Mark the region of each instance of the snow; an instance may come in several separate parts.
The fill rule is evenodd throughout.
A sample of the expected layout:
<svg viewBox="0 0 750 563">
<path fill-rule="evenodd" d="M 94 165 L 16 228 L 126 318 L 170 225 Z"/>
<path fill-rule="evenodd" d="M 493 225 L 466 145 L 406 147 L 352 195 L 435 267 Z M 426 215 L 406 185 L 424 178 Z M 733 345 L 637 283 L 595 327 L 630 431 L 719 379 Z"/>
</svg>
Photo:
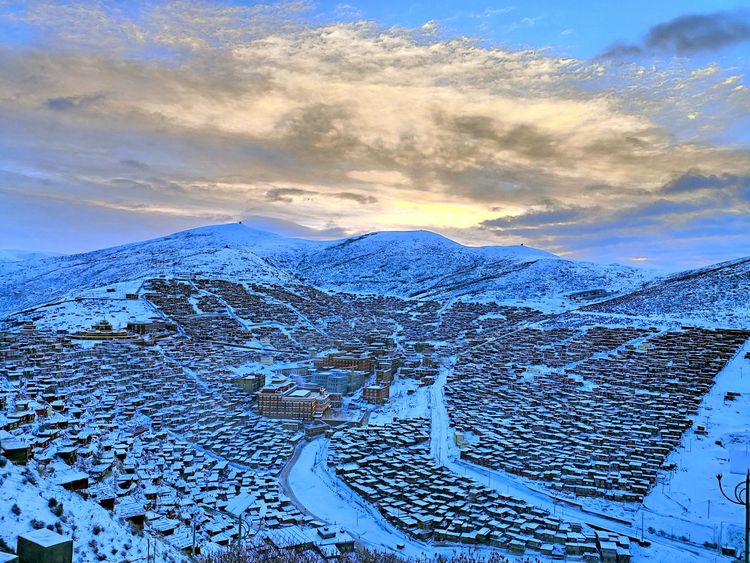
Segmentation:
<svg viewBox="0 0 750 563">
<path fill-rule="evenodd" d="M 620 293 L 637 288 L 654 277 L 652 273 L 622 266 L 593 264 L 564 260 L 543 251 L 526 247 L 465 247 L 437 234 L 424 231 L 375 233 L 336 241 L 319 241 L 285 237 L 252 229 L 240 224 L 228 224 L 183 231 L 166 237 L 78 255 L 40 258 L 23 262 L 0 261 L 0 315 L 52 301 L 79 297 L 90 290 L 129 281 L 135 283 L 148 277 L 171 276 L 190 278 L 204 276 L 257 283 L 284 284 L 302 281 L 327 290 L 444 298 L 467 296 L 471 298 L 561 300 L 567 293 L 601 286 Z"/>
<path fill-rule="evenodd" d="M 74 560 L 78 563 L 99 562 L 98 552 L 116 560 L 145 558 L 148 540 L 146 536 L 134 534 L 129 526 L 113 518 L 112 514 L 95 503 L 86 500 L 76 493 L 70 492 L 57 485 L 55 477 L 48 478 L 40 475 L 31 468 L 24 468 L 8 463 L 0 471 L 0 538 L 15 549 L 17 537 L 33 531 L 32 520 L 36 520 L 48 525 L 60 524 L 59 530 L 62 535 L 74 539 Z M 184 557 L 154 538 L 149 541 L 158 542 L 165 561 L 185 561 Z M 52 497 L 64 507 L 63 517 L 59 517 L 52 513 L 49 502 Z M 20 515 L 13 514 L 13 505 L 20 507 Z"/>
<path fill-rule="evenodd" d="M 465 476 L 494 489 L 501 494 L 510 495 L 537 507 L 544 509 L 566 521 L 595 525 L 630 536 L 638 536 L 640 531 L 636 526 L 630 526 L 616 522 L 604 516 L 574 506 L 585 499 L 577 499 L 576 503 L 565 502 L 544 491 L 534 483 L 522 478 L 501 471 L 475 465 L 459 458 L 459 450 L 453 439 L 453 435 L 443 397 L 443 389 L 446 383 L 448 374 L 456 360 L 455 355 L 443 365 L 432 389 L 432 418 L 431 453 L 437 462 L 457 474 Z M 645 533 L 642 536 L 652 542 L 651 548 L 641 550 L 637 560 L 650 559 L 664 562 L 703 561 L 711 552 L 701 547 L 680 543 L 663 538 L 657 534 Z M 624 518 L 625 514 L 610 511 L 610 516 Z"/>
<path fill-rule="evenodd" d="M 130 321 L 145 321 L 160 314 L 144 299 L 126 299 L 125 294 L 138 293 L 144 280 L 154 276 L 191 278 L 208 276 L 246 283 L 290 285 L 306 282 L 324 290 L 438 299 L 445 308 L 457 300 L 532 306 L 548 313 L 568 312 L 555 320 L 559 325 L 650 326 L 677 328 L 683 324 L 748 327 L 750 310 L 747 306 L 749 258 L 653 281 L 654 273 L 631 268 L 571 261 L 528 247 L 466 247 L 429 231 L 377 233 L 335 241 L 312 241 L 274 235 L 236 224 L 199 228 L 140 243 L 74 256 L 15 256 L 0 252 L 0 315 L 28 308 L 16 318 L 33 318 L 40 328 L 81 330 L 104 318 L 120 329 Z M 750 432 L 747 421 L 750 404 L 750 342 L 746 344 L 720 374 L 695 419 L 695 427 L 684 435 L 683 444 L 666 461 L 676 465 L 649 494 L 642 509 L 591 498 L 563 501 L 534 481 L 460 461 L 442 392 L 456 355 L 445 360 L 434 386 L 420 386 L 417 380 L 398 378 L 393 382 L 389 404 L 370 408 L 369 421 L 378 425 L 400 418 L 431 418 L 431 451 L 435 461 L 451 471 L 556 514 L 564 520 L 593 524 L 653 542 L 649 549 L 635 548 L 635 559 L 659 561 L 705 561 L 718 557 L 702 544 L 738 545 L 742 510 L 722 498 L 714 474 L 722 471 L 727 487 L 739 481 L 750 456 Z M 19 531 L 30 530 L 32 519 L 56 523 L 46 501 L 53 495 L 75 516 L 77 528 L 61 522 L 63 533 L 76 536 L 77 561 L 93 561 L 96 556 L 91 540 L 121 553 L 129 543 L 133 554 L 145 555 L 145 540 L 102 508 L 57 485 L 65 474 L 36 476 L 34 485 L 22 469 L 10 464 L 0 471 L 0 537 L 12 545 Z M 289 471 L 288 484 L 297 501 L 317 518 L 342 527 L 366 545 L 407 555 L 452 553 L 456 548 L 416 542 L 386 521 L 376 510 L 347 487 L 325 464 L 328 442 L 323 438 L 304 443 Z M 596 304 L 573 303 L 565 296 L 576 291 L 602 287 L 619 296 Z M 272 373 L 271 368 L 254 360 L 231 368 L 237 374 Z M 201 375 L 186 367 L 185 374 L 208 389 Z M 283 304 L 299 315 L 301 324 L 320 330 L 288 304 Z M 23 508 L 20 517 L 9 512 L 14 502 Z M 239 507 L 255 500 L 243 497 L 232 500 Z M 727 390 L 741 394 L 733 401 L 724 401 Z M 706 426 L 706 436 L 695 433 L 696 425 Z M 102 533 L 93 534 L 93 524 L 102 525 Z M 290 335 L 289 327 L 278 324 L 279 331 Z M 248 327 L 229 306 L 229 314 Z M 404 331 L 396 322 L 393 336 Z M 182 559 L 166 546 L 171 558 Z M 611 516 L 633 523 L 614 522 Z"/>
<path fill-rule="evenodd" d="M 674 451 L 665 462 L 677 464 L 677 469 L 666 477 L 663 483 L 655 487 L 645 500 L 645 525 L 669 533 L 687 536 L 694 542 L 716 542 L 722 534 L 724 543 L 737 546 L 737 532 L 743 521 L 743 508 L 729 502 L 721 495 L 716 478 L 717 473 L 723 473 L 724 486 L 733 489 L 736 483 L 742 480 L 749 466 L 744 463 L 739 474 L 732 473 L 732 453 L 745 454 L 750 448 L 750 429 L 746 417 L 750 410 L 750 361 L 743 356 L 750 351 L 749 341 L 735 357 L 716 378 L 716 383 L 704 400 L 695 421 L 695 427 L 686 433 L 681 448 Z M 724 402 L 724 396 L 727 391 L 740 392 L 740 396 L 732 402 Z M 708 433 L 705 437 L 697 435 L 694 428 L 698 425 L 704 425 Z"/>
<path fill-rule="evenodd" d="M 42 547 L 51 547 L 71 540 L 71 538 L 65 537 L 45 528 L 34 530 L 21 535 L 22 537 Z"/>
<path fill-rule="evenodd" d="M 32 251 L 12 249 L 0 249 L 0 262 L 22 262 L 28 260 L 32 260 L 63 255 L 59 253 Z"/>
<path fill-rule="evenodd" d="M 486 554 L 491 553 L 491 548 L 483 548 L 460 546 L 438 546 L 413 540 L 388 522 L 378 513 L 376 509 L 363 500 L 350 489 L 326 466 L 325 460 L 327 456 L 328 439 L 319 438 L 303 445 L 298 457 L 289 474 L 289 485 L 298 501 L 317 518 L 342 528 L 363 544 L 373 549 L 396 553 L 407 557 L 418 558 L 422 556 L 433 557 L 463 552 Z M 505 555 L 511 560 L 516 560 L 510 555 Z M 404 548 L 397 548 L 400 543 Z"/>
<path fill-rule="evenodd" d="M 590 307 L 591 310 L 645 317 L 658 321 L 687 323 L 698 326 L 733 328 L 747 328 L 750 324 L 750 309 L 747 305 L 750 292 L 750 258 L 743 258 L 696 270 L 678 273 L 648 284 L 638 291 Z"/>
</svg>

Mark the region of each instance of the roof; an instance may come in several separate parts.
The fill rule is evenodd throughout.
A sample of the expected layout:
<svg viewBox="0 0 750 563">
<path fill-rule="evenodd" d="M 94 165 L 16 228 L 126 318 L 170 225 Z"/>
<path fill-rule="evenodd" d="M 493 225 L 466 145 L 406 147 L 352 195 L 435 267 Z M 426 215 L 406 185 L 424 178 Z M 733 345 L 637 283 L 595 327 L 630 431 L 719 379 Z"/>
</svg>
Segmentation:
<svg viewBox="0 0 750 563">
<path fill-rule="evenodd" d="M 88 474 L 84 472 L 76 470 L 71 469 L 60 473 L 57 477 L 56 482 L 59 484 L 65 484 L 89 478 Z"/>
<path fill-rule="evenodd" d="M 241 493 L 241 494 L 233 498 L 228 501 L 225 509 L 228 513 L 239 516 L 258 501 L 255 495 L 248 493 Z"/>
<path fill-rule="evenodd" d="M 22 538 L 37 545 L 44 547 L 52 547 L 63 543 L 72 542 L 72 538 L 65 537 L 55 532 L 45 528 L 43 528 L 20 535 L 18 539 Z"/>
</svg>

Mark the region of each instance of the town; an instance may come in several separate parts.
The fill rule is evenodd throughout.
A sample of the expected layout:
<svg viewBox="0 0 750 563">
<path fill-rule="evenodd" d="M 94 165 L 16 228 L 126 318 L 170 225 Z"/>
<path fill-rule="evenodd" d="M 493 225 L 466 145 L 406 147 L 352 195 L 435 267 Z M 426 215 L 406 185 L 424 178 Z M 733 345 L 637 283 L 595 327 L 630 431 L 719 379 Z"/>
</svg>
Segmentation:
<svg viewBox="0 0 750 563">
<path fill-rule="evenodd" d="M 7 318 L 0 336 L 0 446 L 7 461 L 101 508 L 178 561 L 253 537 L 289 549 L 312 549 L 325 559 L 336 559 L 364 540 L 355 529 L 324 520 L 298 499 L 287 477 L 305 446 L 325 441 L 329 477 L 365 503 L 410 546 L 494 549 L 515 556 L 624 563 L 650 547 L 641 529 L 624 527 L 622 518 L 599 514 L 593 521 L 555 510 L 555 504 L 597 497 L 626 507 L 639 505 L 669 468 L 667 458 L 680 444 L 713 380 L 750 337 L 750 331 L 669 326 L 613 326 L 611 318 L 594 325 L 585 316 L 553 316 L 530 307 L 456 301 L 451 303 L 346 293 L 327 293 L 302 284 L 287 286 L 246 284 L 198 276 L 191 278 L 150 278 L 138 284 L 106 289 L 98 300 L 121 310 L 75 329 L 59 328 L 67 320 L 65 304 L 40 307 Z M 17 551 L 36 549 L 75 550 L 77 560 L 86 560 L 80 532 L 51 515 L 38 529 L 28 530 L 18 514 Z M 539 504 L 477 478 L 459 474 L 433 450 L 455 448 L 456 461 L 536 483 L 552 501 Z M 448 416 L 438 418 L 439 403 Z"/>
</svg>

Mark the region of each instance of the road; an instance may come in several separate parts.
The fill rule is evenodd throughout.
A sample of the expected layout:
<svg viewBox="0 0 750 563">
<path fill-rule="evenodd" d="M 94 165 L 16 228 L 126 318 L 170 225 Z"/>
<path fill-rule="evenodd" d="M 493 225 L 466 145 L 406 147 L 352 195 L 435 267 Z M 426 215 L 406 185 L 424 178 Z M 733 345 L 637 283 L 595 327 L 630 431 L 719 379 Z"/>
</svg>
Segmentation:
<svg viewBox="0 0 750 563">
<path fill-rule="evenodd" d="M 329 439 L 320 437 L 302 444 L 280 475 L 281 484 L 283 489 L 295 505 L 306 513 L 321 521 L 341 527 L 351 534 L 358 542 L 373 549 L 382 550 L 416 558 L 425 553 L 441 553 L 445 555 L 451 554 L 457 549 L 453 546 L 435 546 L 416 541 L 386 521 L 376 510 L 347 487 L 326 465 Z M 397 544 L 402 544 L 403 548 L 397 548 Z"/>
<path fill-rule="evenodd" d="M 462 475 L 491 488 L 502 494 L 511 496 L 548 511 L 563 520 L 606 529 L 636 539 L 642 537 L 652 545 L 638 552 L 639 559 L 666 562 L 683 563 L 691 561 L 727 561 L 730 559 L 717 556 L 715 551 L 696 545 L 669 539 L 643 531 L 639 527 L 613 521 L 605 516 L 596 515 L 566 503 L 543 490 L 529 486 L 521 479 L 507 473 L 479 466 L 459 458 L 459 451 L 454 442 L 444 398 L 444 390 L 452 365 L 444 365 L 430 391 L 429 411 L 431 420 L 431 452 L 436 462 L 458 475 Z M 301 446 L 279 476 L 282 487 L 292 501 L 304 512 L 318 519 L 341 526 L 365 545 L 414 557 L 427 553 L 451 554 L 462 547 L 436 546 L 415 541 L 386 521 L 373 506 L 357 495 L 326 467 L 328 439 L 320 438 Z M 394 546 L 399 543 L 405 546 L 397 551 Z M 504 335 L 512 334 L 521 327 Z"/>
<path fill-rule="evenodd" d="M 463 475 L 491 488 L 502 494 L 513 496 L 537 507 L 545 509 L 566 521 L 601 527 L 628 536 L 636 538 L 641 536 L 640 528 L 616 522 L 605 517 L 599 516 L 567 504 L 542 490 L 530 487 L 514 476 L 505 472 L 493 470 L 459 459 L 459 450 L 455 445 L 444 398 L 444 389 L 451 366 L 443 366 L 432 388 L 431 407 L 432 422 L 431 429 L 431 452 L 435 461 L 458 475 Z M 670 540 L 657 535 L 645 532 L 642 537 L 652 543 L 650 550 L 659 552 L 658 560 L 663 561 L 701 561 L 712 560 L 717 556 L 715 551 L 683 542 Z"/>
</svg>

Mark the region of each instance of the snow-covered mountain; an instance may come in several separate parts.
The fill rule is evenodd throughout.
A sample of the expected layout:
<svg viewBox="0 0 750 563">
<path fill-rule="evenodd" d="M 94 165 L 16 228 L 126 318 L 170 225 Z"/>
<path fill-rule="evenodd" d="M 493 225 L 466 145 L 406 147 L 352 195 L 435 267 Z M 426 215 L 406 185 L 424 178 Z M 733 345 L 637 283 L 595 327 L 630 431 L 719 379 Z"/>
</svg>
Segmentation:
<svg viewBox="0 0 750 563">
<path fill-rule="evenodd" d="M 650 282 L 637 291 L 589 306 L 586 310 L 636 316 L 647 316 L 657 319 L 677 320 L 687 323 L 696 322 L 728 327 L 733 326 L 746 328 L 750 323 L 750 256 L 740 259 L 721 263 L 704 268 L 678 273 Z"/>
<path fill-rule="evenodd" d="M 147 241 L 82 254 L 0 264 L 0 314 L 5 314 L 109 284 L 162 275 L 175 276 L 210 276 L 238 281 L 285 284 L 296 282 L 331 290 L 384 293 L 408 297 L 450 298 L 462 296 L 497 299 L 554 299 L 575 291 L 602 287 L 621 294 L 639 287 L 654 276 L 644 271 L 617 265 L 605 265 L 565 260 L 544 251 L 526 247 L 467 247 L 428 231 L 382 232 L 333 241 L 317 241 L 285 237 L 236 224 L 229 224 L 194 229 Z"/>
<path fill-rule="evenodd" d="M 64 297 L 69 297 L 84 290 L 100 287 L 104 285 L 162 275 L 188 277 L 205 274 L 228 279 L 237 279 L 273 283 L 283 283 L 290 280 L 290 274 L 278 269 L 265 260 L 262 256 L 271 254 L 280 256 L 293 255 L 297 244 L 304 246 L 305 242 L 247 229 L 238 224 L 185 231 L 161 238 L 86 253 L 21 262 L 0 263 L 0 315 Z"/>
<path fill-rule="evenodd" d="M 354 291 L 373 291 L 413 297 L 437 298 L 463 296 L 479 296 L 497 299 L 540 299 L 553 298 L 583 289 L 605 287 L 621 292 L 637 287 L 650 277 L 643 271 L 616 265 L 605 265 L 565 260 L 547 252 L 523 246 L 505 247 L 466 247 L 435 233 L 418 231 L 414 232 L 379 232 L 335 242 L 307 255 L 295 270 L 299 277 L 316 286 Z"/>
<path fill-rule="evenodd" d="M 12 249 L 0 249 L 0 263 L 9 262 L 18 262 L 62 255 L 60 253 L 32 251 Z"/>
</svg>

